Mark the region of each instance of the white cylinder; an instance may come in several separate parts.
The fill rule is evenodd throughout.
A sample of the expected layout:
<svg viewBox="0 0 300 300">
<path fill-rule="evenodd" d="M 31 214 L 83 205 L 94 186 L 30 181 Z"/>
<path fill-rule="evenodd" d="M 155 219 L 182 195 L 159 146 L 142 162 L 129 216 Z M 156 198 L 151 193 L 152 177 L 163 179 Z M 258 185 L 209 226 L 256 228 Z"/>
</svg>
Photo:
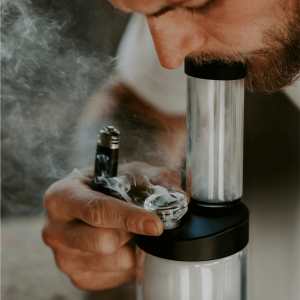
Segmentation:
<svg viewBox="0 0 300 300">
<path fill-rule="evenodd" d="M 159 258 L 146 253 L 138 248 L 137 251 L 137 300 L 247 300 L 247 272 L 248 246 L 241 251 L 231 256 L 216 260 L 196 262 L 176 261 Z"/>
</svg>

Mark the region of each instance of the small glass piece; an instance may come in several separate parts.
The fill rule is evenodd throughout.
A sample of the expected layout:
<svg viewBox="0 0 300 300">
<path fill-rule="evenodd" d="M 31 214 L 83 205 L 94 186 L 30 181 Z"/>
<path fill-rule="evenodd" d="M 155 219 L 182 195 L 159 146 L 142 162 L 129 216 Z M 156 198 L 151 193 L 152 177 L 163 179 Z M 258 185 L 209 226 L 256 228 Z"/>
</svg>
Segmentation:
<svg viewBox="0 0 300 300">
<path fill-rule="evenodd" d="M 177 192 L 170 192 L 167 194 L 154 194 L 150 196 L 146 199 L 144 204 L 144 208 L 158 216 L 162 221 L 165 229 L 171 229 L 176 227 L 179 225 L 179 221 L 188 210 L 187 201 L 185 195 Z"/>
</svg>

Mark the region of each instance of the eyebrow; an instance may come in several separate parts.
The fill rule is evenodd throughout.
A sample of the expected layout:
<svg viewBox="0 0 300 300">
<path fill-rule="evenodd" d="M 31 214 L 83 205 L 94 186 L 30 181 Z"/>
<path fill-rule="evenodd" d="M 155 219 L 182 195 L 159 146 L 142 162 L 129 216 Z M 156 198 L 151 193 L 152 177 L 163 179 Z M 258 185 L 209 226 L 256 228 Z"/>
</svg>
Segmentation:
<svg viewBox="0 0 300 300">
<path fill-rule="evenodd" d="M 196 12 L 197 11 L 204 14 L 205 13 L 212 7 L 220 1 L 218 0 L 209 0 L 201 6 L 199 7 L 184 7 L 187 9 L 192 12 Z M 165 7 L 154 13 L 147 15 L 149 16 L 158 17 L 166 13 L 175 9 L 175 8 L 180 6 L 184 1 L 181 2 L 174 5 Z"/>
</svg>

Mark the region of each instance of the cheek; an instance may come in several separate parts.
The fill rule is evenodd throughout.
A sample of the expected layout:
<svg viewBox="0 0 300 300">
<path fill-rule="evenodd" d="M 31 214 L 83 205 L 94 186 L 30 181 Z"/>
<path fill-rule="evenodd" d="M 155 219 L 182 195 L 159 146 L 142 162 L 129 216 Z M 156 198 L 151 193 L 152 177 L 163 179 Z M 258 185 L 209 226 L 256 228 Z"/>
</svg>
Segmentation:
<svg viewBox="0 0 300 300">
<path fill-rule="evenodd" d="M 266 29 L 270 28 L 270 24 L 275 23 L 276 25 L 276 15 L 274 12 L 274 0 L 271 1 L 267 0 L 263 1 L 259 0 L 225 0 L 219 5 L 212 9 L 207 15 L 203 15 L 199 21 L 198 25 L 204 28 L 207 34 L 207 41 L 206 46 L 215 50 L 216 46 L 221 50 L 225 51 L 235 47 L 236 51 L 244 52 L 254 50 L 258 47 L 262 47 L 262 32 Z"/>
</svg>

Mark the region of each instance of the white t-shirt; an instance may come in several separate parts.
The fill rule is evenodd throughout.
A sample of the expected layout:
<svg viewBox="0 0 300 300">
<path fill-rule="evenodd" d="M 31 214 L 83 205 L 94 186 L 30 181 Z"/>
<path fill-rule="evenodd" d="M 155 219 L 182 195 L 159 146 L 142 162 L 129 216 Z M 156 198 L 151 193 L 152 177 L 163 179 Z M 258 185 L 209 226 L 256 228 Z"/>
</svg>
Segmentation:
<svg viewBox="0 0 300 300">
<path fill-rule="evenodd" d="M 265 183 L 266 177 L 261 177 L 261 169 L 253 173 L 259 176 L 245 182 L 248 188 L 248 192 L 244 199 L 250 210 L 250 224 L 249 293 L 250 299 L 261 300 L 300 300 L 300 216 L 299 205 L 300 199 L 296 199 L 297 182 L 293 186 L 293 191 L 290 195 L 290 180 L 297 180 L 297 170 L 292 173 L 293 178 L 275 182 L 283 182 L 279 188 L 272 188 L 272 176 L 268 175 L 268 184 Z M 183 71 L 183 66 L 175 70 L 169 70 L 162 68 L 157 57 L 154 46 L 145 17 L 138 14 L 133 14 L 122 40 L 118 51 L 119 61 L 119 66 L 117 70 L 122 81 L 130 86 L 147 101 L 162 111 L 175 114 L 186 114 L 186 77 Z M 286 92 L 291 101 L 300 109 L 300 81 L 294 87 L 288 88 Z M 294 117 L 297 121 L 297 108 L 293 109 L 290 104 L 286 103 Z M 255 136 L 255 147 L 260 144 L 259 139 Z M 279 131 L 285 132 L 285 128 L 279 127 Z M 284 178 L 290 178 L 285 174 L 279 174 Z M 256 187 L 252 189 L 252 182 L 256 182 Z M 277 121 L 280 127 L 280 113 Z M 260 132 L 261 128 L 256 128 L 256 132 Z M 286 147 L 283 145 L 276 145 L 276 147 Z M 289 161 L 288 169 L 293 162 Z M 253 120 L 253 126 L 258 125 Z M 296 135 L 293 139 L 300 139 Z M 268 113 L 268 108 L 263 111 Z"/>
<path fill-rule="evenodd" d="M 121 80 L 125 82 L 143 98 L 157 108 L 165 112 L 179 114 L 185 114 L 186 108 L 186 76 L 183 70 L 183 63 L 180 68 L 173 70 L 166 69 L 161 66 L 155 51 L 154 45 L 145 16 L 140 14 L 134 13 L 131 18 L 119 46 L 118 53 L 119 62 L 117 70 Z"/>
</svg>

